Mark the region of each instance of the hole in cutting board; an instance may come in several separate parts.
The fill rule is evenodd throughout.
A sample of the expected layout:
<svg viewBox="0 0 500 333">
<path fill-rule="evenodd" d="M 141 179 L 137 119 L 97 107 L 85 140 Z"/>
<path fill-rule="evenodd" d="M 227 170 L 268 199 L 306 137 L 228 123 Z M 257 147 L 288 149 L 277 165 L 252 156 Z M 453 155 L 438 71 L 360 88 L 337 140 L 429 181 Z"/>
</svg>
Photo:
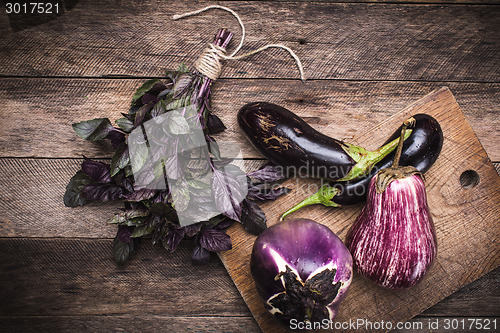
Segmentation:
<svg viewBox="0 0 500 333">
<path fill-rule="evenodd" d="M 465 170 L 460 176 L 459 181 L 460 179 L 460 184 L 462 188 L 467 189 L 472 188 L 479 184 L 480 180 L 480 176 L 479 175 L 476 171 L 472 170 Z"/>
</svg>

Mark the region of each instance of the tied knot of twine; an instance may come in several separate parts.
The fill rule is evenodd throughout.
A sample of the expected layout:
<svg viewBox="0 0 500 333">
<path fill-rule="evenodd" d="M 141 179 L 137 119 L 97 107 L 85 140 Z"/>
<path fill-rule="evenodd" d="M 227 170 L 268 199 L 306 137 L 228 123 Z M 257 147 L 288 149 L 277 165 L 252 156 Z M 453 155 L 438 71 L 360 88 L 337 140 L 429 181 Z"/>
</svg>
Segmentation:
<svg viewBox="0 0 500 333">
<path fill-rule="evenodd" d="M 245 38 L 246 31 L 243 23 L 237 13 L 227 7 L 216 5 L 212 5 L 195 11 L 182 14 L 177 14 L 172 17 L 173 20 L 177 20 L 186 17 L 196 15 L 210 9 L 221 9 L 230 12 L 239 22 L 242 32 L 242 36 L 239 44 L 232 54 L 228 55 L 225 54 L 225 49 L 219 46 L 210 43 L 204 50 L 200 57 L 195 61 L 194 66 L 200 73 L 215 81 L 220 75 L 222 70 L 221 59 L 238 60 L 255 54 L 270 48 L 279 48 L 287 51 L 292 56 L 295 61 L 300 73 L 301 80 L 305 81 L 306 79 L 301 61 L 291 48 L 281 44 L 269 44 L 250 52 L 237 56 L 236 54 L 242 46 Z"/>
<path fill-rule="evenodd" d="M 195 61 L 194 66 L 200 73 L 204 75 L 210 79 L 215 81 L 219 77 L 222 70 L 222 66 L 220 60 L 221 58 L 225 58 L 225 49 L 219 46 L 213 44 L 209 44 L 204 50 L 200 57 Z"/>
</svg>

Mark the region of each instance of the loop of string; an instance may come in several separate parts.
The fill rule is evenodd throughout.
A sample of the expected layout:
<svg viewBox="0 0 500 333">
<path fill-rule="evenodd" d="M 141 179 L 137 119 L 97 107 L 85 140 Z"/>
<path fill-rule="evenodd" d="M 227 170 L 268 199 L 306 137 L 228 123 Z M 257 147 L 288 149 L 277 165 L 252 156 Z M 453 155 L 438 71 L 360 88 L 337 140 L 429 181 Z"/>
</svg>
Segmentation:
<svg viewBox="0 0 500 333">
<path fill-rule="evenodd" d="M 222 70 L 222 66 L 220 62 L 220 58 L 227 57 L 225 54 L 225 49 L 219 46 L 213 44 L 209 44 L 204 50 L 200 57 L 195 61 L 194 66 L 199 72 L 214 81 L 218 78 Z"/>
<path fill-rule="evenodd" d="M 241 48 L 245 39 L 246 31 L 243 23 L 238 14 L 232 10 L 226 7 L 218 5 L 211 5 L 204 8 L 194 11 L 182 14 L 173 15 L 172 19 L 175 20 L 199 14 L 210 9 L 219 9 L 227 11 L 233 15 L 237 19 L 242 31 L 242 36 L 239 44 L 233 52 L 229 55 L 225 55 L 225 50 L 221 47 L 211 44 L 206 47 L 200 57 L 196 61 L 194 65 L 197 70 L 212 80 L 216 80 L 219 76 L 222 70 L 220 59 L 233 60 L 239 60 L 263 51 L 270 48 L 280 48 L 288 52 L 292 56 L 295 61 L 300 73 L 301 80 L 305 81 L 306 79 L 301 61 L 291 48 L 281 44 L 269 44 L 244 54 L 237 56 L 235 55 Z"/>
</svg>

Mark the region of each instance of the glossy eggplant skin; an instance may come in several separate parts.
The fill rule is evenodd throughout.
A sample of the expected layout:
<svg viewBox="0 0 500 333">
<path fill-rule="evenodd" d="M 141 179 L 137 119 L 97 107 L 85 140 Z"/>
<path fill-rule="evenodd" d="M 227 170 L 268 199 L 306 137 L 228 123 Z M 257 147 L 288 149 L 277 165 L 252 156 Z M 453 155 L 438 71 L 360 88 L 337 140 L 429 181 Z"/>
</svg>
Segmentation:
<svg viewBox="0 0 500 333">
<path fill-rule="evenodd" d="M 404 141 L 403 148 L 399 164 L 402 166 L 414 166 L 419 172 L 424 173 L 429 170 L 437 159 L 441 151 L 443 144 L 443 133 L 441 127 L 436 119 L 429 115 L 425 114 L 417 114 L 412 117 L 415 118 L 416 122 L 409 137 Z M 395 151 L 393 151 L 371 169 L 368 175 L 362 179 L 346 182 L 330 182 L 329 186 L 338 188 L 341 192 L 333 197 L 332 201 L 342 206 L 347 206 L 361 203 L 366 200 L 369 185 L 372 177 L 376 175 L 379 170 L 387 168 L 391 166 L 395 155 Z M 387 143 L 397 138 L 401 132 L 401 126 L 394 133 L 387 141 Z"/>
<path fill-rule="evenodd" d="M 345 242 L 353 257 L 356 269 L 361 274 L 381 286 L 391 289 L 404 289 L 412 287 L 419 283 L 430 268 L 437 254 L 437 240 L 432 216 L 429 210 L 424 182 L 422 176 L 418 174 L 392 181 L 383 193 L 377 193 L 376 183 L 379 174 L 370 181 L 367 202 L 348 233 Z"/>
<path fill-rule="evenodd" d="M 293 305 L 293 300 L 302 305 L 310 305 L 310 299 L 304 298 L 296 294 L 278 311 L 277 305 L 274 301 L 279 294 L 287 293 L 285 279 L 275 278 L 285 271 L 287 266 L 295 273 L 297 278 L 307 286 L 308 281 L 316 279 L 327 269 L 334 270 L 334 279 L 323 281 L 331 286 L 338 283 L 339 287 L 335 293 L 335 297 L 323 303 L 321 290 L 328 290 L 321 288 L 317 283 L 314 294 L 319 309 L 326 307 L 329 315 L 326 319 L 333 320 L 340 304 L 345 297 L 353 278 L 353 262 L 351 254 L 340 238 L 326 226 L 309 219 L 290 219 L 269 227 L 258 236 L 253 246 L 250 263 L 250 270 L 258 292 L 266 303 L 266 308 L 279 319 L 287 325 L 292 318 L 303 322 L 304 318 L 292 316 L 298 314 L 292 311 L 298 304 Z"/>
<path fill-rule="evenodd" d="M 277 165 L 286 166 L 285 173 L 290 176 L 296 175 L 306 177 L 333 179 L 340 179 L 346 176 L 356 163 L 353 159 L 345 150 L 347 146 L 344 142 L 329 137 L 318 132 L 299 117 L 290 111 L 278 105 L 264 102 L 248 103 L 239 110 L 237 117 L 239 125 L 256 149 L 272 162 Z"/>
</svg>

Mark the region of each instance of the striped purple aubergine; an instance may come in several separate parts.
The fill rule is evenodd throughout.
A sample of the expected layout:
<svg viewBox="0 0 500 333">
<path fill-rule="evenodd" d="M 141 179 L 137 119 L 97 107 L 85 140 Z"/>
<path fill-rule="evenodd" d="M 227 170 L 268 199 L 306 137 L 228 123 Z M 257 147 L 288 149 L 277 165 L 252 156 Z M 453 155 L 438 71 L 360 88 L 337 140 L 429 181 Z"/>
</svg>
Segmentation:
<svg viewBox="0 0 500 333">
<path fill-rule="evenodd" d="M 418 173 L 407 177 L 392 180 L 383 193 L 378 193 L 376 185 L 378 175 L 373 177 L 369 185 L 367 202 L 348 234 L 346 244 L 352 254 L 357 271 L 362 275 L 384 287 L 392 289 L 402 289 L 414 286 L 421 280 L 432 264 L 437 254 L 437 242 L 432 218 L 428 206 L 425 187 L 422 176 Z"/>
<path fill-rule="evenodd" d="M 251 255 L 250 270 L 260 296 L 264 299 L 266 308 L 272 314 L 285 324 L 289 325 L 291 320 L 317 322 L 333 319 L 341 302 L 345 297 L 353 277 L 352 264 L 352 257 L 347 248 L 334 232 L 324 225 L 308 219 L 290 219 L 272 226 L 261 233 L 255 241 Z"/>
</svg>

